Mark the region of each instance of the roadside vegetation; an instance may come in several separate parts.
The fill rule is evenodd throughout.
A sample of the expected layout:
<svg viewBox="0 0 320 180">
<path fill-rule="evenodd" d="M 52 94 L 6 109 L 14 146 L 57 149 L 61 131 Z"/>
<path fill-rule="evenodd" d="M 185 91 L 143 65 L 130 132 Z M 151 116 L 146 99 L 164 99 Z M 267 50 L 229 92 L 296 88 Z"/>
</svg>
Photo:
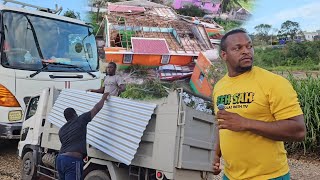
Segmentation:
<svg viewBox="0 0 320 180">
<path fill-rule="evenodd" d="M 292 42 L 285 45 L 279 48 L 269 47 L 263 48 L 259 48 L 255 49 L 255 64 L 265 68 L 272 71 L 287 71 L 285 70 L 294 71 L 307 71 L 309 70 L 316 71 L 320 70 L 320 53 L 318 50 L 320 47 L 320 41 L 316 41 L 312 42 L 304 42 L 298 43 Z"/>
<path fill-rule="evenodd" d="M 227 32 L 233 29 L 235 29 L 241 27 L 241 26 L 243 23 L 239 21 L 228 20 L 224 20 L 224 19 L 218 17 L 214 17 L 213 20 L 224 28 L 225 31 Z"/>
<path fill-rule="evenodd" d="M 320 77 L 313 77 L 309 75 L 304 79 L 299 79 L 295 78 L 291 73 L 288 78 L 291 82 L 294 88 L 297 92 L 301 107 L 304 113 L 304 116 L 307 129 L 307 134 L 305 140 L 302 142 L 286 143 L 286 147 L 289 152 L 297 152 L 302 151 L 305 153 L 320 153 Z"/>
<path fill-rule="evenodd" d="M 165 97 L 168 95 L 167 89 L 171 88 L 166 86 L 167 85 L 169 85 L 164 83 L 159 80 L 155 80 L 149 79 L 151 80 L 146 80 L 142 83 L 144 84 L 128 84 L 125 91 L 122 93 L 121 93 L 120 97 L 125 98 L 142 100 L 146 100 L 157 99 Z"/>
<path fill-rule="evenodd" d="M 205 11 L 194 5 L 188 5 L 190 6 L 186 6 L 180 9 L 176 10 L 178 14 L 184 15 L 187 16 L 198 17 L 202 17 L 206 14 Z"/>
<path fill-rule="evenodd" d="M 268 32 L 272 29 L 271 25 L 265 24 L 261 24 L 255 27 L 257 33 L 253 36 L 253 40 L 255 48 L 255 65 L 259 66 L 277 73 L 283 73 L 291 82 L 294 88 L 297 92 L 301 107 L 304 113 L 307 130 L 307 134 L 305 140 L 302 142 L 286 143 L 286 148 L 288 152 L 293 154 L 301 152 L 308 154 L 316 154 L 320 152 L 320 77 L 312 75 L 310 71 L 320 71 L 320 54 L 319 50 L 320 46 L 320 41 L 303 41 L 304 36 L 301 36 L 301 31 L 298 23 L 290 21 L 286 21 L 282 25 L 276 36 Z M 307 74 L 303 78 L 295 76 L 293 73 L 297 72 Z M 296 39 L 296 37 L 301 37 L 301 39 Z"/>
</svg>

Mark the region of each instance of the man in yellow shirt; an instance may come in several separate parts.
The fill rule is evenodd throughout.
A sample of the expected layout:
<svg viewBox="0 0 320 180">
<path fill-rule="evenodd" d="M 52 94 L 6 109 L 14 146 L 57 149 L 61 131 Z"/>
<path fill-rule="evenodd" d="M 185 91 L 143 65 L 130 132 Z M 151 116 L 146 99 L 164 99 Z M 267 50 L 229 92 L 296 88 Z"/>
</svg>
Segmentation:
<svg viewBox="0 0 320 180">
<path fill-rule="evenodd" d="M 229 32 L 221 39 L 220 50 L 221 58 L 226 62 L 228 73 L 215 85 L 213 95 L 213 101 L 218 122 L 219 133 L 214 155 L 213 168 L 214 174 L 220 174 L 220 158 L 223 157 L 225 161 L 224 180 L 247 180 L 290 179 L 289 168 L 283 141 L 301 141 L 305 138 L 306 131 L 303 114 L 298 101 L 297 95 L 289 81 L 280 76 L 258 67 L 253 67 L 253 58 L 254 52 L 251 39 L 244 30 L 238 29 Z"/>
</svg>

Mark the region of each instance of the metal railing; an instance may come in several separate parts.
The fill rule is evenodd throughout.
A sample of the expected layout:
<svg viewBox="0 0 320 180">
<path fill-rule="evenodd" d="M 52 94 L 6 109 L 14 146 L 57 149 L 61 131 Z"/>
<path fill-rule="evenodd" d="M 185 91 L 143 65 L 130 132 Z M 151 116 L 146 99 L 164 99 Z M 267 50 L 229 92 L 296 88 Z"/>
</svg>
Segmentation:
<svg viewBox="0 0 320 180">
<path fill-rule="evenodd" d="M 17 1 L 13 0 L 3 0 L 3 3 L 4 5 L 8 3 L 12 3 L 14 4 L 21 5 L 21 8 L 29 7 L 37 9 L 37 10 L 46 12 L 56 14 L 60 14 L 62 10 L 62 7 L 59 7 L 59 9 L 57 4 L 56 3 L 56 8 L 54 9 L 47 8 L 34 5 L 30 4 Z"/>
</svg>

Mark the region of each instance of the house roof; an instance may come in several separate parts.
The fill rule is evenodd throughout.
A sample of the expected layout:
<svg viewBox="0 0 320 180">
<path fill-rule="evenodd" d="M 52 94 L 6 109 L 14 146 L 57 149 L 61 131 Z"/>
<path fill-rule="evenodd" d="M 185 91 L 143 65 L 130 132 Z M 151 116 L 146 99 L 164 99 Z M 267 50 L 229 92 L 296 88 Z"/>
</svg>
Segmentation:
<svg viewBox="0 0 320 180">
<path fill-rule="evenodd" d="M 130 1 L 116 2 L 112 4 L 121 5 L 137 6 L 148 8 L 163 7 L 167 7 L 167 6 L 160 4 L 152 2 L 145 0 L 132 0 Z"/>
<path fill-rule="evenodd" d="M 111 12 L 145 12 L 145 8 L 143 7 L 132 6 L 122 5 L 109 4 L 108 7 L 108 11 Z"/>
<path fill-rule="evenodd" d="M 132 43 L 132 47 L 133 53 L 142 54 L 160 54 L 162 55 L 169 54 L 169 51 L 168 46 L 165 39 L 147 38 L 136 38 L 132 37 L 131 39 Z"/>
<path fill-rule="evenodd" d="M 155 7 L 157 8 L 153 8 L 148 11 L 148 14 L 155 16 L 159 16 L 161 17 L 174 19 L 178 19 L 178 17 L 176 13 L 171 8 L 165 7 Z"/>
<path fill-rule="evenodd" d="M 182 20 L 170 7 L 162 8 L 145 8 L 145 12 L 138 13 L 134 12 L 130 13 L 115 12 L 107 14 L 108 23 L 110 23 L 109 30 L 110 46 L 115 47 L 119 46 L 124 48 L 129 52 L 144 54 L 184 54 L 193 56 L 201 51 L 205 51 L 213 48 L 205 29 L 208 26 L 203 24 L 195 24 L 191 21 Z M 139 40 L 138 42 L 132 41 L 133 38 L 156 39 L 163 39 L 166 41 L 160 41 L 167 46 L 162 45 L 162 49 L 158 50 L 152 49 L 151 45 L 146 45 L 142 48 Z M 155 43 L 155 42 L 145 40 L 141 40 L 144 44 Z M 161 45 L 154 45 L 159 48 Z M 145 46 L 149 46 L 144 51 Z"/>
</svg>

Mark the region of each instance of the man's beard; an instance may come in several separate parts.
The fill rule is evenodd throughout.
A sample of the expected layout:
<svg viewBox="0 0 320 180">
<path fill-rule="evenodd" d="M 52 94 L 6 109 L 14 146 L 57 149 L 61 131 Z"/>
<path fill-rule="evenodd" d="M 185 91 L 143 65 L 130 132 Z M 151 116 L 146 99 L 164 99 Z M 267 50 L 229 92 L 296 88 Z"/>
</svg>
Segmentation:
<svg viewBox="0 0 320 180">
<path fill-rule="evenodd" d="M 237 73 L 243 73 L 251 70 L 252 69 L 252 65 L 250 66 L 245 67 L 237 66 L 235 70 Z"/>
</svg>

